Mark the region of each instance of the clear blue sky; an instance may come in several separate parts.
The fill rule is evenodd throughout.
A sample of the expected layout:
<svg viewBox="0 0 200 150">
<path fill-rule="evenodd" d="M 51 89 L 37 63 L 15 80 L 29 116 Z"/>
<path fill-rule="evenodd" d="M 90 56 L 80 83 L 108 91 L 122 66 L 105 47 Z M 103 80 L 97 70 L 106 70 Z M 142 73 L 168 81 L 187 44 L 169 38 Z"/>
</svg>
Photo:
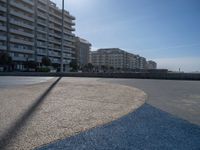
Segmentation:
<svg viewBox="0 0 200 150">
<path fill-rule="evenodd" d="M 94 50 L 98 48 L 108 48 L 117 47 L 133 53 L 138 54 L 147 58 L 157 61 L 159 68 L 167 68 L 173 70 L 178 70 L 180 68 L 185 71 L 200 71 L 200 0 L 65 0 L 65 9 L 69 11 L 72 15 L 76 17 L 76 35 L 86 39 L 92 43 Z M 56 2 L 60 8 L 62 0 L 52 0 Z"/>
</svg>

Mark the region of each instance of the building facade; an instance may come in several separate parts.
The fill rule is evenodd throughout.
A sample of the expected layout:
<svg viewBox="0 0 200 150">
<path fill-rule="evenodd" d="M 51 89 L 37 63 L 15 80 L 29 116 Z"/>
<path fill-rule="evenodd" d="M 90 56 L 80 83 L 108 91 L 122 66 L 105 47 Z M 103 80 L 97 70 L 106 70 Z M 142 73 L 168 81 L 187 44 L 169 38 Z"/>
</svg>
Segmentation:
<svg viewBox="0 0 200 150">
<path fill-rule="evenodd" d="M 117 48 L 112 48 L 110 49 L 100 49 L 96 51 L 92 51 L 91 54 L 91 61 L 93 65 L 99 68 L 104 67 L 108 68 L 112 67 L 116 69 L 122 69 L 126 66 L 126 62 L 125 57 L 126 59 L 126 55 L 125 51 L 122 50 Z"/>
<path fill-rule="evenodd" d="M 142 57 L 141 56 L 126 52 L 126 51 L 116 48 L 112 48 L 108 49 L 100 49 L 96 51 L 92 51 L 91 54 L 91 63 L 96 67 L 100 68 L 103 66 L 107 68 L 114 68 L 115 70 L 134 71 L 139 70 L 143 70 L 148 69 L 147 67 L 147 63 L 146 58 Z M 151 60 L 150 62 L 152 62 Z"/>
<path fill-rule="evenodd" d="M 147 62 L 147 68 L 150 69 L 157 69 L 157 63 L 151 60 Z"/>
<path fill-rule="evenodd" d="M 139 62 L 138 60 L 139 64 L 138 67 L 139 65 L 139 69 L 147 69 L 147 63 L 146 58 L 142 57 L 139 57 Z"/>
<path fill-rule="evenodd" d="M 112 68 L 116 70 L 129 70 L 136 69 L 136 59 L 135 55 L 127 52 L 123 50 L 116 48 L 112 48 L 108 49 L 100 49 L 96 51 L 92 51 L 91 54 L 91 61 L 93 65 L 100 68 L 101 66 L 105 66 L 107 68 Z"/>
<path fill-rule="evenodd" d="M 51 61 L 54 66 L 59 68 L 62 60 L 66 71 L 69 66 L 70 61 L 75 58 L 75 48 L 74 44 L 75 40 L 75 36 L 72 32 L 76 30 L 72 27 L 75 25 L 74 21 L 75 17 L 71 16 L 68 11 L 64 11 L 64 32 L 63 49 L 63 53 L 61 52 L 62 30 L 62 10 L 57 7 L 55 3 L 54 3 L 49 0 L 0 0 L 0 52 L 3 51 L 8 52 L 12 58 L 15 64 L 15 69 L 24 70 L 24 62 L 30 61 L 34 61 L 41 64 L 42 57 L 47 56 L 51 59 Z"/>
<path fill-rule="evenodd" d="M 88 64 L 90 61 L 90 53 L 91 43 L 90 43 L 86 40 L 79 37 L 76 37 L 75 48 L 76 46 L 75 50 L 76 48 L 76 56 L 77 62 L 80 67 L 81 68 Z"/>
</svg>

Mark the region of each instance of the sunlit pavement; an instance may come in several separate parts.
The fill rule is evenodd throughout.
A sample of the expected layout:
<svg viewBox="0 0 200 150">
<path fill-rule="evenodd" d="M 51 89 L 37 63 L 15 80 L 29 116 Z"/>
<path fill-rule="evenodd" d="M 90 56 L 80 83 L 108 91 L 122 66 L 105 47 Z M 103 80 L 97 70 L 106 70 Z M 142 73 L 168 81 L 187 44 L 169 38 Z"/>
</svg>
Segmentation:
<svg viewBox="0 0 200 150">
<path fill-rule="evenodd" d="M 200 82 L 196 81 L 181 81 L 159 80 L 147 80 L 125 79 L 99 79 L 100 82 L 112 83 L 126 85 L 136 87 L 142 89 L 148 94 L 148 98 L 146 104 L 145 104 L 137 110 L 114 121 L 95 128 L 89 129 L 76 135 L 57 141 L 53 141 L 49 144 L 38 147 L 38 150 L 62 149 L 79 150 L 86 149 L 84 150 L 93 149 L 101 150 L 108 149 L 112 150 L 119 149 L 146 149 L 150 150 L 159 149 L 164 149 L 199 150 L 200 148 L 200 123 L 199 119 L 200 111 L 200 100 L 199 96 L 200 86 Z M 10 87 L 16 86 L 29 85 L 29 89 L 31 84 L 38 84 L 42 82 L 46 82 L 50 79 L 40 78 L 24 78 L 16 77 L 15 79 L 12 77 L 7 77 L 0 81 L 1 88 Z"/>
<path fill-rule="evenodd" d="M 1 76 L 0 79 L 0 88 L 10 87 L 14 87 L 24 85 L 28 85 L 35 84 L 48 81 L 49 80 L 54 78 L 52 77 L 17 77 Z"/>
<path fill-rule="evenodd" d="M 39 150 L 61 149 L 80 150 L 96 149 L 99 150 L 108 149 L 112 150 L 119 149 L 145 149 L 152 150 L 157 149 L 166 150 L 170 149 L 193 150 L 200 150 L 200 129 L 199 122 L 200 108 L 200 101 L 199 96 L 200 82 L 189 81 L 145 80 L 131 80 L 105 79 L 104 82 L 110 82 L 119 84 L 123 84 L 131 86 L 135 86 L 144 90 L 148 95 L 147 103 L 141 107 L 136 111 L 113 122 L 87 131 L 77 135 L 39 148 Z"/>
<path fill-rule="evenodd" d="M 135 110 L 145 103 L 146 98 L 146 94 L 141 90 L 131 87 L 109 83 L 105 83 L 96 78 L 64 78 L 56 78 L 40 83 L 30 85 L 24 85 L 23 81 L 16 86 L 12 87 L 11 84 L 7 87 L 1 88 L 0 93 L 0 149 L 16 150 L 20 149 L 28 150 L 61 139 L 72 136 L 90 129 L 107 123 L 115 120 Z M 12 81 L 19 82 L 21 81 L 16 81 L 12 77 Z M 16 80 L 20 78 L 17 77 Z"/>
</svg>

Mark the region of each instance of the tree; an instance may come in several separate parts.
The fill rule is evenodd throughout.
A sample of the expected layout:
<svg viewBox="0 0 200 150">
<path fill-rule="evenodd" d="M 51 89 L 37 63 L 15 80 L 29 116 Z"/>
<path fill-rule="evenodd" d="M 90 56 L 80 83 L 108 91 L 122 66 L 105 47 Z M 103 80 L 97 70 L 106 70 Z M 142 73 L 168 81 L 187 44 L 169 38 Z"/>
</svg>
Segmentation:
<svg viewBox="0 0 200 150">
<path fill-rule="evenodd" d="M 94 66 L 90 63 L 89 63 L 85 65 L 83 69 L 85 70 L 83 71 L 91 72 L 93 70 Z"/>
<path fill-rule="evenodd" d="M 42 59 L 42 65 L 46 66 L 50 66 L 52 64 L 50 59 L 46 56 L 45 55 Z"/>
<path fill-rule="evenodd" d="M 10 57 L 8 53 L 2 52 L 0 54 L 0 64 L 3 65 L 8 65 L 12 64 L 12 57 Z"/>
<path fill-rule="evenodd" d="M 70 62 L 69 66 L 72 68 L 71 71 L 77 71 L 78 70 L 78 66 L 77 61 L 78 60 L 74 59 Z"/>
<path fill-rule="evenodd" d="M 7 70 L 6 71 L 10 69 L 10 67 L 12 64 L 12 58 L 13 57 L 9 56 L 9 54 L 5 52 L 1 52 L 0 55 L 0 65 L 1 65 L 6 68 L 3 68 Z"/>
<path fill-rule="evenodd" d="M 27 61 L 25 64 L 26 68 L 29 69 L 27 68 L 34 69 L 37 67 L 37 63 L 34 61 Z"/>
<path fill-rule="evenodd" d="M 93 64 L 89 63 L 87 65 L 89 70 L 91 71 L 94 67 Z"/>
</svg>

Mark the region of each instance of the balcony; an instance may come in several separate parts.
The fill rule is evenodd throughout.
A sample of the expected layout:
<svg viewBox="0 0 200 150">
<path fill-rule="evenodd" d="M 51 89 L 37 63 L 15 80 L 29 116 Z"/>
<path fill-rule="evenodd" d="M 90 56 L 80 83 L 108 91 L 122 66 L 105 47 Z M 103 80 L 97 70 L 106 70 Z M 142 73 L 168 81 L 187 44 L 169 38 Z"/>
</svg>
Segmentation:
<svg viewBox="0 0 200 150">
<path fill-rule="evenodd" d="M 49 28 L 50 28 L 57 31 L 61 32 L 62 30 L 62 29 L 55 26 L 51 24 L 50 23 Z"/>
<path fill-rule="evenodd" d="M 47 15 L 43 13 L 39 12 L 38 11 L 38 15 L 37 13 L 38 17 L 42 17 L 43 19 L 47 19 Z"/>
<path fill-rule="evenodd" d="M 6 26 L 1 26 L 0 24 L 0 31 L 7 31 L 7 30 Z"/>
<path fill-rule="evenodd" d="M 10 0 L 10 5 L 13 5 L 11 6 L 16 7 L 20 9 L 29 13 L 33 14 L 34 12 L 33 8 L 31 9 L 27 7 L 21 3 L 18 3 L 12 0 L 11 2 Z"/>
<path fill-rule="evenodd" d="M 71 36 L 75 37 L 75 34 L 69 31 L 65 30 L 64 29 L 64 33 Z"/>
<path fill-rule="evenodd" d="M 33 0 L 21 0 L 24 2 L 30 5 L 34 5 L 34 4 Z"/>
<path fill-rule="evenodd" d="M 46 37 L 38 36 L 37 34 L 37 39 L 40 40 L 47 42 L 45 41 L 47 41 Z"/>
<path fill-rule="evenodd" d="M 46 34 L 47 33 L 46 29 L 44 29 L 37 27 L 37 31 L 41 33 Z"/>
<path fill-rule="evenodd" d="M 75 46 L 71 44 L 69 44 L 65 42 L 64 41 L 64 46 L 72 48 L 75 48 Z"/>
<path fill-rule="evenodd" d="M 40 5 L 37 6 L 37 7 L 40 11 L 47 12 L 47 8 Z"/>
<path fill-rule="evenodd" d="M 75 28 L 70 27 L 72 26 L 65 25 L 64 27 L 71 31 L 75 31 Z"/>
<path fill-rule="evenodd" d="M 61 48 L 57 48 L 50 46 L 47 48 L 49 49 L 57 51 L 61 51 Z"/>
<path fill-rule="evenodd" d="M 47 56 L 45 55 L 47 55 L 46 51 L 45 53 L 38 50 L 37 51 L 37 55 Z"/>
<path fill-rule="evenodd" d="M 4 7 L 0 5 L 0 10 L 4 12 L 6 12 L 6 7 Z"/>
<path fill-rule="evenodd" d="M 49 32 L 49 35 L 56 37 L 61 39 L 61 35 L 57 35 L 59 34 Z"/>
<path fill-rule="evenodd" d="M 62 16 L 60 15 L 55 14 L 54 12 L 50 12 L 50 14 L 57 18 L 60 18 L 58 19 L 62 20 Z M 55 9 L 55 8 L 54 7 L 54 9 Z"/>
<path fill-rule="evenodd" d="M 56 53 L 52 52 L 48 54 L 50 55 L 48 56 L 60 58 L 61 56 L 61 54 Z"/>
<path fill-rule="evenodd" d="M 21 19 L 26 19 L 26 20 L 34 22 L 34 17 L 30 17 L 26 15 L 22 14 L 19 13 L 13 10 L 10 10 L 10 14 L 11 14 L 18 17 L 23 18 Z"/>
<path fill-rule="evenodd" d="M 18 57 L 14 56 L 11 58 L 15 61 L 27 61 L 27 58 L 25 57 Z"/>
<path fill-rule="evenodd" d="M 33 30 L 34 30 L 34 26 L 29 25 L 24 23 L 20 21 L 17 21 L 13 19 L 11 19 L 10 22 L 11 23 L 19 26 Z"/>
<path fill-rule="evenodd" d="M 11 46 L 10 51 L 23 53 L 26 54 L 33 54 L 36 53 L 32 50 L 24 49 L 12 47 Z"/>
<path fill-rule="evenodd" d="M 10 32 L 16 34 L 21 35 L 32 38 L 34 37 L 34 36 L 33 32 L 31 35 L 31 33 L 27 33 L 23 31 L 14 29 L 10 29 Z"/>
<path fill-rule="evenodd" d="M 64 21 L 67 22 L 67 23 L 72 25 L 73 27 L 75 24 L 76 23 L 71 20 L 66 18 L 65 18 Z"/>
<path fill-rule="evenodd" d="M 51 59 L 52 63 L 56 63 L 60 64 L 61 62 L 61 60 L 59 60 Z"/>
<path fill-rule="evenodd" d="M 62 20 L 58 21 L 55 19 L 51 17 L 49 17 L 49 20 L 54 23 L 59 25 L 62 26 L 62 21 L 60 21 Z"/>
<path fill-rule="evenodd" d="M 7 50 L 7 46 L 3 45 L 0 45 L 0 50 Z"/>
<path fill-rule="evenodd" d="M 60 41 L 53 39 L 49 38 L 49 42 L 54 43 L 60 45 L 61 45 L 61 41 Z"/>
<path fill-rule="evenodd" d="M 46 43 L 42 44 L 38 42 L 37 43 L 37 47 L 42 48 L 46 48 L 47 47 Z"/>
<path fill-rule="evenodd" d="M 42 21 L 37 20 L 37 23 L 41 25 L 46 27 L 47 25 L 47 23 Z"/>
<path fill-rule="evenodd" d="M 6 22 L 7 20 L 5 16 L 0 16 L 0 21 L 2 21 Z"/>
<path fill-rule="evenodd" d="M 47 0 L 39 0 L 39 2 L 43 3 L 43 4 L 47 5 Z"/>
<path fill-rule="evenodd" d="M 0 40 L 5 41 L 7 40 L 6 34 L 5 36 L 1 35 L 0 36 Z"/>
<path fill-rule="evenodd" d="M 11 36 L 10 40 L 11 42 L 23 44 L 27 45 L 34 46 L 34 42 L 26 41 L 22 39 L 19 39 L 13 38 Z"/>
</svg>

